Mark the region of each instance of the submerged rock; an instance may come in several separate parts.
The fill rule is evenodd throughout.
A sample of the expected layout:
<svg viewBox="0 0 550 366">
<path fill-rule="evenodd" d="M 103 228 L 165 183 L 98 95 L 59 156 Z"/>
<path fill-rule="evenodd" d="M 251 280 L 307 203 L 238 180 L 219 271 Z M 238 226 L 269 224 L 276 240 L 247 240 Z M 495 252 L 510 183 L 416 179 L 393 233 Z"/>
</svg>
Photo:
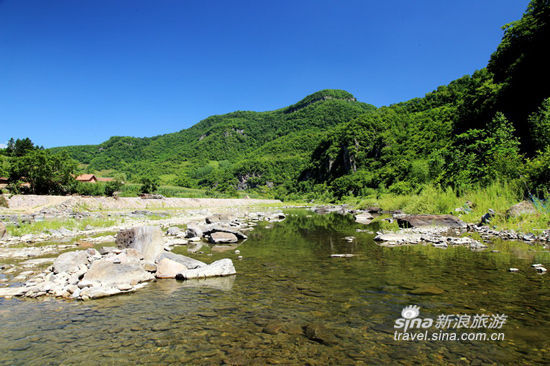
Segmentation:
<svg viewBox="0 0 550 366">
<path fill-rule="evenodd" d="M 333 333 L 326 328 L 323 324 L 319 323 L 311 323 L 313 324 L 308 324 L 303 327 L 303 332 L 306 337 L 311 340 L 325 345 L 332 345 L 336 343 L 336 339 Z"/>
</svg>

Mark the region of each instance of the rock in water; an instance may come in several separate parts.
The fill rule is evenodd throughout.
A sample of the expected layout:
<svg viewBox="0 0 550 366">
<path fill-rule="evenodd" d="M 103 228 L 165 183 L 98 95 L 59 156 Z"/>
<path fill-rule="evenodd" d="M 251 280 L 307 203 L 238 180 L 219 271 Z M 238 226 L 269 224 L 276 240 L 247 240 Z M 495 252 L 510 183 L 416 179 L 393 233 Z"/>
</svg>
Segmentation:
<svg viewBox="0 0 550 366">
<path fill-rule="evenodd" d="M 177 274 L 186 271 L 187 267 L 180 263 L 174 261 L 167 258 L 163 258 L 158 262 L 157 267 L 156 278 L 163 279 L 171 278 L 175 278 Z"/>
<path fill-rule="evenodd" d="M 120 230 L 116 237 L 116 243 L 118 247 L 122 249 L 127 248 L 133 248 L 141 252 L 146 261 L 154 261 L 157 257 L 160 254 L 164 251 L 164 247 L 162 235 L 162 232 L 159 227 L 151 226 L 143 226 L 129 229 Z"/>
<path fill-rule="evenodd" d="M 108 286 L 117 287 L 118 285 L 131 284 L 135 284 L 151 280 L 155 277 L 152 274 L 143 269 L 141 265 L 137 264 L 117 264 L 105 259 L 99 259 L 101 260 L 94 261 L 88 271 L 84 276 L 83 281 L 87 281 L 91 282 L 95 281 L 100 282 L 102 286 Z"/>
<path fill-rule="evenodd" d="M 170 252 L 163 252 L 163 253 L 159 255 L 156 259 L 157 262 L 159 262 L 163 259 L 166 258 L 179 263 L 183 265 L 188 269 L 193 269 L 206 266 L 206 263 L 196 260 L 192 258 L 177 254 Z"/>
<path fill-rule="evenodd" d="M 374 218 L 371 214 L 367 212 L 363 212 L 354 216 L 356 222 L 359 223 L 367 225 L 371 223 Z"/>
<path fill-rule="evenodd" d="M 221 232 L 214 232 L 210 234 L 210 242 L 217 244 L 220 243 L 234 243 L 238 241 L 238 240 L 237 236 L 231 233 Z"/>
<path fill-rule="evenodd" d="M 467 225 L 463 221 L 456 217 L 452 215 L 394 215 L 394 218 L 397 220 L 399 227 L 404 228 L 418 227 L 425 226 L 440 226 L 454 228 L 465 228 Z"/>
<path fill-rule="evenodd" d="M 535 207 L 532 202 L 526 201 L 522 201 L 517 204 L 512 206 L 508 209 L 506 213 L 507 217 L 517 217 L 524 214 L 536 214 L 537 212 L 536 208 Z"/>
<path fill-rule="evenodd" d="M 312 323 L 314 324 L 309 324 L 303 327 L 303 331 L 305 336 L 309 339 L 316 342 L 327 345 L 331 345 L 336 343 L 334 335 L 323 325 L 319 323 Z"/>
<path fill-rule="evenodd" d="M 227 276 L 236 274 L 236 271 L 231 260 L 231 259 L 226 258 L 214 262 L 210 264 L 203 267 L 188 270 L 181 273 L 176 276 L 176 279 L 182 280 L 187 279 L 202 278 L 222 276 Z"/>
<path fill-rule="evenodd" d="M 65 272 L 69 273 L 74 272 L 78 269 L 81 264 L 87 265 L 89 261 L 88 258 L 88 253 L 84 250 L 77 251 L 67 252 L 60 255 L 56 258 L 53 265 L 54 269 L 54 273 L 60 273 Z"/>
</svg>

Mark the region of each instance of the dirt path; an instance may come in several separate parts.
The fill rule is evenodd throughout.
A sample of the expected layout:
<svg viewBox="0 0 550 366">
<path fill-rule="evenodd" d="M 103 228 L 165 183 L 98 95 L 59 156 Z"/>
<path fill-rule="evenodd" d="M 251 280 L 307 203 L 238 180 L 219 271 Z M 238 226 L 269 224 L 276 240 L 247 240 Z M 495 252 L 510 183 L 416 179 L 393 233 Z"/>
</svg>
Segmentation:
<svg viewBox="0 0 550 366">
<path fill-rule="evenodd" d="M 250 206 L 263 204 L 268 205 L 282 203 L 278 200 L 242 199 L 187 198 L 142 199 L 137 197 L 124 197 L 116 199 L 109 197 L 53 196 L 27 195 L 15 195 L 11 197 L 7 197 L 9 208 L 0 208 L 0 214 L 5 213 L 18 213 L 29 214 L 39 212 L 43 210 L 54 211 L 119 211 L 141 209 L 145 210 L 156 209 L 183 208 L 214 208 Z"/>
</svg>

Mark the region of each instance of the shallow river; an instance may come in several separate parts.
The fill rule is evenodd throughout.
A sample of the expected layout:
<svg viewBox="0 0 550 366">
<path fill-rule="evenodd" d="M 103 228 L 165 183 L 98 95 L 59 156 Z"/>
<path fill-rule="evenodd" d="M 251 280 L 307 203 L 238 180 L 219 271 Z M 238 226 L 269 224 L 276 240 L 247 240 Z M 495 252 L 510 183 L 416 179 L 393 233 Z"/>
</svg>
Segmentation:
<svg viewBox="0 0 550 366">
<path fill-rule="evenodd" d="M 85 302 L 53 300 L 0 299 L 0 364 L 52 365 L 63 364 L 215 364 L 308 364 L 313 365 L 380 364 L 449 364 L 464 365 L 501 364 L 548 364 L 550 356 L 550 274 L 539 275 L 529 266 L 536 262 L 550 265 L 550 255 L 540 247 L 516 243 L 499 243 L 484 252 L 473 252 L 466 248 L 438 249 L 426 246 L 387 248 L 376 246 L 370 233 L 356 232 L 361 226 L 348 217 L 311 215 L 303 211 L 292 211 L 285 222 L 274 224 L 260 224 L 239 248 L 244 259 L 238 261 L 233 251 L 194 256 L 207 262 L 224 257 L 234 258 L 238 276 L 203 281 L 183 282 L 164 280 L 153 283 L 133 294 Z M 499 329 L 477 328 L 476 333 L 503 333 L 503 341 L 413 341 L 395 340 L 394 325 L 406 305 L 420 306 L 419 319 L 433 318 L 434 326 L 427 329 L 409 329 L 410 332 L 442 333 L 435 325 L 440 314 L 489 315 L 504 314 L 508 317 Z M 330 258 L 333 253 L 354 253 L 354 258 Z M 509 267 L 519 267 L 520 273 L 507 273 Z M 343 239 L 350 235 L 357 237 L 352 243 Z M 444 329 L 462 334 L 466 329 Z M 178 252 L 187 254 L 183 246 Z"/>
</svg>

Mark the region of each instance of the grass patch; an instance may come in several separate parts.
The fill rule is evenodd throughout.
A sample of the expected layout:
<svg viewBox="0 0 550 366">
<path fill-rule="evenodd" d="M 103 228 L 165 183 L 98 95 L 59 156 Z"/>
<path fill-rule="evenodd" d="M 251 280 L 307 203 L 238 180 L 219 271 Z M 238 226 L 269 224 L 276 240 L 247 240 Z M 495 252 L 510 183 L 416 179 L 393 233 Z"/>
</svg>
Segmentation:
<svg viewBox="0 0 550 366">
<path fill-rule="evenodd" d="M 85 218 L 83 219 L 46 220 L 22 224 L 18 226 L 14 224 L 7 224 L 6 229 L 9 234 L 13 236 L 20 236 L 28 234 L 36 234 L 53 231 L 54 230 L 59 230 L 63 228 L 70 230 L 83 230 L 88 226 L 99 228 L 110 227 L 116 225 L 117 221 L 113 219 L 95 218 Z"/>
</svg>

